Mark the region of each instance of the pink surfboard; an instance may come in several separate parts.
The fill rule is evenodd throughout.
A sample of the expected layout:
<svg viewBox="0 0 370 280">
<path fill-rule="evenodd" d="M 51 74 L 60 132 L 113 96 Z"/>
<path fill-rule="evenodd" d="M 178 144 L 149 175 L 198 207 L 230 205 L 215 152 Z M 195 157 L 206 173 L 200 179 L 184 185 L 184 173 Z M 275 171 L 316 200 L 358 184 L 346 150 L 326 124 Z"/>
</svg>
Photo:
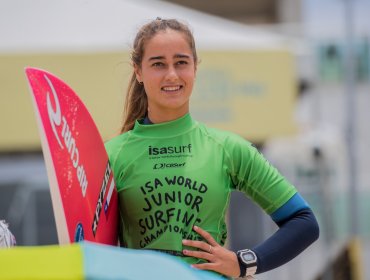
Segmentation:
<svg viewBox="0 0 370 280">
<path fill-rule="evenodd" d="M 45 71 L 33 68 L 26 68 L 25 72 L 28 79 L 32 95 L 48 177 L 57 229 L 59 243 L 64 244 L 86 240 L 105 244 L 116 245 L 118 237 L 118 199 L 112 172 L 108 161 L 108 157 L 100 134 L 92 118 L 84 104 L 71 88 L 60 79 Z"/>
</svg>

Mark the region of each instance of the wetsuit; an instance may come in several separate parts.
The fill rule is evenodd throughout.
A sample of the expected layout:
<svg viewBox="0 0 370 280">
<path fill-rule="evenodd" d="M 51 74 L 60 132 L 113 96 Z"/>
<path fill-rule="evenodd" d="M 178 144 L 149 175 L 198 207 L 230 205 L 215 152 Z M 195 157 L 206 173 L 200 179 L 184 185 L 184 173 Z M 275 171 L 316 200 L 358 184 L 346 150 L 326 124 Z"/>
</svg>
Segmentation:
<svg viewBox="0 0 370 280">
<path fill-rule="evenodd" d="M 181 118 L 166 123 L 147 125 L 137 122 L 132 130 L 114 138 L 106 143 L 106 147 L 115 177 L 119 198 L 121 222 L 123 229 L 121 239 L 124 245 L 129 248 L 141 248 L 165 251 L 178 256 L 190 264 L 203 261 L 182 255 L 182 239 L 203 239 L 192 230 L 192 225 L 198 225 L 211 234 L 218 243 L 224 245 L 227 235 L 225 216 L 229 203 L 231 192 L 235 190 L 243 192 L 269 215 L 273 215 L 278 222 L 293 214 L 289 210 L 285 211 L 280 210 L 288 201 L 296 201 L 297 191 L 248 141 L 232 133 L 210 128 L 194 120 L 187 114 Z M 307 207 L 300 204 L 297 211 Z M 254 220 L 245 222 L 253 224 Z"/>
</svg>

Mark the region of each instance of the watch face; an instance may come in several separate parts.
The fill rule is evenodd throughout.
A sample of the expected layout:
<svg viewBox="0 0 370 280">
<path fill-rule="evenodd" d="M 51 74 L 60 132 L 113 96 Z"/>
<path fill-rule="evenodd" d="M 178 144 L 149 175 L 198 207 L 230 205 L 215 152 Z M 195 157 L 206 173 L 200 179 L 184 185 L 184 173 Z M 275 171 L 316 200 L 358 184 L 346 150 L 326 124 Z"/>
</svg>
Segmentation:
<svg viewBox="0 0 370 280">
<path fill-rule="evenodd" d="M 244 252 L 241 256 L 244 262 L 247 263 L 251 263 L 256 261 L 256 259 L 255 255 L 251 252 Z"/>
</svg>

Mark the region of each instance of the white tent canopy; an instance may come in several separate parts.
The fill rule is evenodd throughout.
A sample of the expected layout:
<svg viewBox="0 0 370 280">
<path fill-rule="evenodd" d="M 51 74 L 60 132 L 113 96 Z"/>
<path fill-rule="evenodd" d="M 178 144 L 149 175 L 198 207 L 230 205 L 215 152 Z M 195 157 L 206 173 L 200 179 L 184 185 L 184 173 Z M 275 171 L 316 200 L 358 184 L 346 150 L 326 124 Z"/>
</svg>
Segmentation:
<svg viewBox="0 0 370 280">
<path fill-rule="evenodd" d="M 287 39 L 279 35 L 269 33 L 253 28 L 162 1 L 150 0 L 34 0 L 0 0 L 0 53 L 39 52 L 114 51 L 129 48 L 137 29 L 144 23 L 159 16 L 163 18 L 177 18 L 189 24 L 193 30 L 198 49 L 206 49 L 231 50 L 287 48 L 291 46 Z"/>
</svg>

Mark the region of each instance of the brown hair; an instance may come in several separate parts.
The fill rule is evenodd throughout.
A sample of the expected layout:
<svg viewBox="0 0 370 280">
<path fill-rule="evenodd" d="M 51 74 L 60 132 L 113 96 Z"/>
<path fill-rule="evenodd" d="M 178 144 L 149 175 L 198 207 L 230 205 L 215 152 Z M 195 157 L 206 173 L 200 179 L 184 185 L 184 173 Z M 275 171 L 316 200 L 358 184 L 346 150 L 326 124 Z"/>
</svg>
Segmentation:
<svg viewBox="0 0 370 280">
<path fill-rule="evenodd" d="M 198 59 L 196 51 L 194 38 L 188 26 L 175 19 L 164 19 L 158 18 L 142 26 L 138 32 L 134 40 L 133 48 L 131 52 L 131 58 L 132 66 L 141 67 L 142 60 L 144 53 L 146 43 L 159 32 L 169 29 L 183 33 L 187 39 L 193 55 L 195 65 L 197 65 Z M 146 117 L 148 104 L 146 93 L 143 84 L 138 82 L 134 71 L 133 70 L 126 94 L 124 109 L 123 123 L 120 132 L 122 133 L 131 130 L 134 126 L 136 120 Z"/>
</svg>

